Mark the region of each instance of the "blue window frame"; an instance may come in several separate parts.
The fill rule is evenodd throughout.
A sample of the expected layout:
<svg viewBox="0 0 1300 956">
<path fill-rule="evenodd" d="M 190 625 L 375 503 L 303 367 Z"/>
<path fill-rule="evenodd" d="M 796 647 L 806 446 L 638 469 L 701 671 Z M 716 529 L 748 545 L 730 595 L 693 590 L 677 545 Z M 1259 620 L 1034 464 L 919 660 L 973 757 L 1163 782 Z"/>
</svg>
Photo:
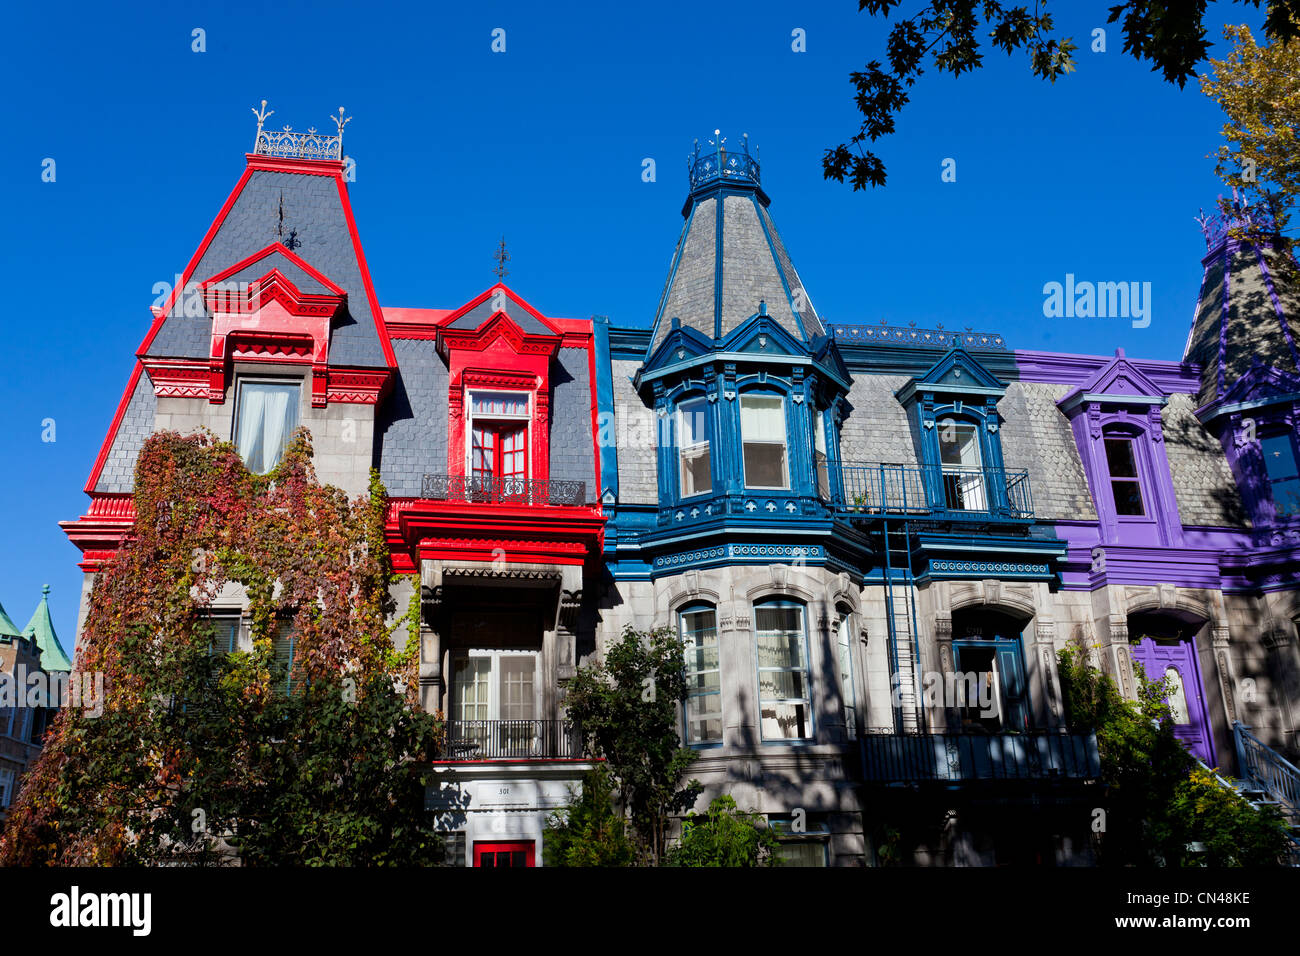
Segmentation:
<svg viewBox="0 0 1300 956">
<path fill-rule="evenodd" d="M 687 690 L 684 705 L 685 739 L 688 744 L 716 744 L 722 742 L 722 706 L 719 647 L 716 623 L 716 609 L 709 605 L 697 604 L 683 609 L 679 615 L 679 629 L 684 648 Z"/>
<path fill-rule="evenodd" d="M 1289 433 L 1281 432 L 1260 436 L 1260 447 L 1276 515 L 1285 516 L 1300 513 L 1300 469 L 1293 440 Z"/>
<path fill-rule="evenodd" d="M 209 651 L 213 654 L 228 654 L 239 650 L 240 616 L 236 613 L 221 614 L 213 613 L 205 622 L 211 630 L 211 635 L 209 643 Z"/>
<path fill-rule="evenodd" d="M 790 489 L 785 398 L 778 394 L 750 392 L 740 395 L 740 417 L 744 481 L 747 488 L 778 490 Z"/>
<path fill-rule="evenodd" d="M 805 607 L 801 604 L 785 601 L 768 601 L 754 605 L 754 621 L 760 729 L 763 741 L 811 740 L 813 733 Z"/>
</svg>

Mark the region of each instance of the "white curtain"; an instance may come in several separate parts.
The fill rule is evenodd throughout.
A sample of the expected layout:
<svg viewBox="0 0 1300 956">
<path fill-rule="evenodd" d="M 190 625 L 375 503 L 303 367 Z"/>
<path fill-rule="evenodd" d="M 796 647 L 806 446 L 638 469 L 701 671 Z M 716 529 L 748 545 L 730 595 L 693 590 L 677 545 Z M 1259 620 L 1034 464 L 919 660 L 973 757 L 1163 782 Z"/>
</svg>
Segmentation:
<svg viewBox="0 0 1300 956">
<path fill-rule="evenodd" d="M 784 444 L 786 436 L 783 401 L 780 397 L 741 396 L 741 422 L 742 436 L 745 441 L 776 442 Z"/>
<path fill-rule="evenodd" d="M 264 475 L 278 464 L 289 436 L 298 423 L 298 387 L 294 385 L 247 383 L 240 388 L 240 399 L 238 437 L 238 452 L 251 471 Z"/>
</svg>

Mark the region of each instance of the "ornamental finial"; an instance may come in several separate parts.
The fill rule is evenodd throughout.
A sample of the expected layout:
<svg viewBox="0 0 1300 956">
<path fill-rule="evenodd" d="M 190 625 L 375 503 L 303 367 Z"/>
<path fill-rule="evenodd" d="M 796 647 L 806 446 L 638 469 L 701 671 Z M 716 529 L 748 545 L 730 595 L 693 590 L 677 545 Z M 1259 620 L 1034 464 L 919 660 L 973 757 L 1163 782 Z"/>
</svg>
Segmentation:
<svg viewBox="0 0 1300 956">
<path fill-rule="evenodd" d="M 497 264 L 494 269 L 495 274 L 502 280 L 509 274 L 505 264 L 510 258 L 510 256 L 506 249 L 506 243 L 502 235 L 498 249 L 494 255 Z"/>
<path fill-rule="evenodd" d="M 254 152 L 258 152 L 258 143 L 260 140 L 263 126 L 265 119 L 274 114 L 274 111 L 266 111 L 267 99 L 261 99 L 261 111 L 256 108 L 251 108 L 257 117 L 258 121 Z"/>
</svg>

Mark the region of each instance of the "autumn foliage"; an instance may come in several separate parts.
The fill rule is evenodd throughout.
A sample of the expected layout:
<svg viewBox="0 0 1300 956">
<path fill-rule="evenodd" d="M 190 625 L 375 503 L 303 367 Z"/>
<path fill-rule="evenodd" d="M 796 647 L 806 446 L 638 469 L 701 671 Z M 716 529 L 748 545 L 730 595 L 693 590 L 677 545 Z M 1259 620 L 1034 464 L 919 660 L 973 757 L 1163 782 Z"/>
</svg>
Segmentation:
<svg viewBox="0 0 1300 956">
<path fill-rule="evenodd" d="M 385 623 L 391 574 L 382 532 L 387 499 L 376 477 L 369 496 L 354 500 L 315 479 L 309 435 L 300 429 L 274 472 L 262 477 L 249 472 L 232 446 L 206 435 L 153 434 L 138 454 L 133 532 L 98 574 L 77 650 L 77 670 L 104 674 L 103 714 L 62 710 L 13 808 L 0 847 L 0 863 L 74 865 L 229 862 L 238 857 L 244 864 L 430 862 L 439 846 L 422 810 L 421 759 L 432 755 L 438 730 L 433 718 L 415 707 L 415 644 L 400 621 L 393 634 Z M 208 612 L 220 594 L 227 605 L 243 589 L 253 649 L 215 654 Z"/>
</svg>

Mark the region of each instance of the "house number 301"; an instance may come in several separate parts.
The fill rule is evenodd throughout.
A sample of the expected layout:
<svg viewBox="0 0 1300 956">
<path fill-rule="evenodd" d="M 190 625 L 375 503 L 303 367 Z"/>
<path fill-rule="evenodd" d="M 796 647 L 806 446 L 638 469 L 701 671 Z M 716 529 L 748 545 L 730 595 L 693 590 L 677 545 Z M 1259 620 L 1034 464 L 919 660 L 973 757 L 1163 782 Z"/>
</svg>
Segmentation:
<svg viewBox="0 0 1300 956">
<path fill-rule="evenodd" d="M 501 787 L 498 791 L 498 795 L 507 795 L 511 792 L 509 787 Z"/>
</svg>

